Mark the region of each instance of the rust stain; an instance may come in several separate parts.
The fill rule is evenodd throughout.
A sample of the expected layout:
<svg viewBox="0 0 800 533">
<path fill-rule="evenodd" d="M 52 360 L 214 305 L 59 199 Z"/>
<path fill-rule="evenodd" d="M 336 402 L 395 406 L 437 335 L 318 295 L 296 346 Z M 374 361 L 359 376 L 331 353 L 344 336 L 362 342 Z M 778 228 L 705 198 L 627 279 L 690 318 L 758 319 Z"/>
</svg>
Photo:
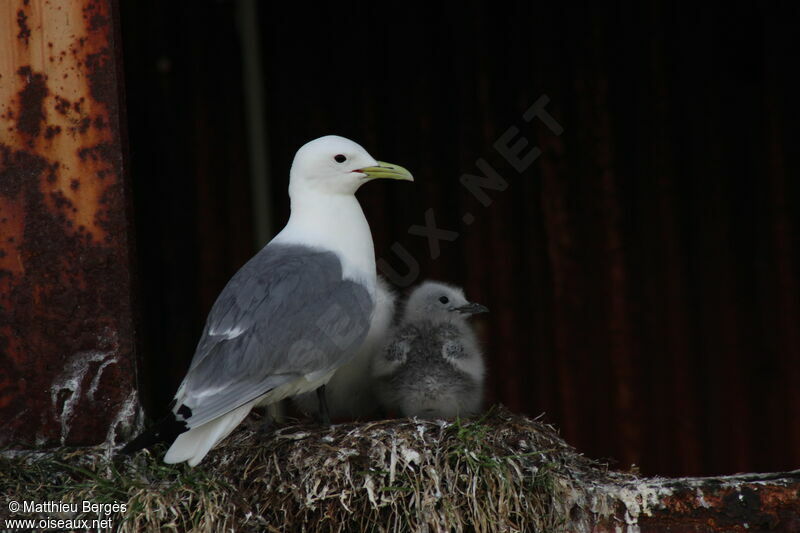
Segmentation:
<svg viewBox="0 0 800 533">
<path fill-rule="evenodd" d="M 53 126 L 47 126 L 46 130 L 45 131 L 45 135 L 44 135 L 46 139 L 51 139 L 57 135 L 61 133 L 61 127 L 57 125 Z"/>
<path fill-rule="evenodd" d="M 800 501 L 797 497 L 800 486 L 796 483 L 781 482 L 776 484 L 764 483 L 727 483 L 723 485 L 711 481 L 701 488 L 703 500 L 699 500 L 697 489 L 678 490 L 675 494 L 663 499 L 664 509 L 655 511 L 649 516 L 640 518 L 641 532 L 662 531 L 666 526 L 705 527 L 707 531 L 721 532 L 734 531 L 797 531 L 796 527 L 800 526 Z"/>
<path fill-rule="evenodd" d="M 636 505 L 648 507 L 646 511 L 642 510 L 631 515 L 628 506 L 632 504 L 629 491 L 624 502 L 620 496 L 620 488 L 612 482 L 604 486 L 603 492 L 607 491 L 616 502 L 614 513 L 587 520 L 586 512 L 573 512 L 571 518 L 576 529 L 589 530 L 598 533 L 625 531 L 637 531 L 641 533 L 678 532 L 782 531 L 791 532 L 800 531 L 800 471 L 777 474 L 751 475 L 743 477 L 705 478 L 688 478 L 672 480 L 656 479 L 653 483 L 647 479 L 638 479 L 637 486 L 641 489 L 658 491 L 668 487 L 667 495 L 660 496 L 657 504 L 649 500 L 645 502 L 641 494 L 636 496 Z M 626 528 L 620 524 L 629 524 Z"/>
<path fill-rule="evenodd" d="M 71 106 L 70 102 L 64 98 L 59 96 L 55 96 L 56 102 L 54 106 L 55 111 L 62 115 L 66 116 Z"/>
<path fill-rule="evenodd" d="M 88 21 L 88 29 L 92 32 L 97 32 L 108 26 L 109 22 L 108 14 L 101 9 L 97 4 L 89 4 L 84 10 L 84 16 Z"/>
<path fill-rule="evenodd" d="M 632 472 L 617 472 L 597 469 L 589 475 L 576 475 L 565 485 L 568 489 L 558 500 L 562 502 L 568 531 L 591 531 L 595 533 L 628 532 L 653 533 L 667 531 L 676 532 L 784 531 L 789 532 L 800 531 L 800 470 L 787 472 L 741 474 L 716 477 L 691 477 L 670 479 L 661 477 L 643 478 Z"/>
<path fill-rule="evenodd" d="M 43 107 L 44 99 L 49 93 L 45 81 L 45 76 L 40 73 L 34 73 L 29 66 L 22 66 L 17 70 L 17 74 L 23 79 L 24 87 L 19 94 L 19 109 L 16 126 L 18 131 L 32 137 L 38 136 L 41 129 L 41 125 L 45 119 L 45 115 Z"/>
<path fill-rule="evenodd" d="M 28 45 L 31 33 L 30 29 L 27 24 L 27 20 L 28 18 L 24 11 L 25 10 L 20 9 L 17 13 L 17 23 L 19 27 L 19 32 L 16 37 L 25 43 L 26 47 Z"/>
<path fill-rule="evenodd" d="M 64 0 L 56 2 L 10 0 L 0 6 L 18 16 L 0 17 L 0 35 L 9 35 L 3 25 L 15 23 L 20 33 L 12 46 L 0 56 L 0 71 L 17 73 L 14 83 L 0 84 L 0 427 L 0 447 L 12 444 L 88 444 L 102 441 L 113 418 L 134 389 L 133 330 L 131 323 L 127 207 L 118 116 L 118 77 L 114 60 L 110 0 Z"/>
</svg>

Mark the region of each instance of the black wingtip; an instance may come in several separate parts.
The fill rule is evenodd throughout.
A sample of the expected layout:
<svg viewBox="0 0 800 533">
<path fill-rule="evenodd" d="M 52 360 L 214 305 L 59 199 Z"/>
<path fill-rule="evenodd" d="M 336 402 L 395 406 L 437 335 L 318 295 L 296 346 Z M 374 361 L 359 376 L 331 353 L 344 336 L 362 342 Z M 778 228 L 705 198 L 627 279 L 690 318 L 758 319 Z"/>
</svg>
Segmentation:
<svg viewBox="0 0 800 533">
<path fill-rule="evenodd" d="M 185 421 L 177 419 L 173 413 L 169 413 L 152 427 L 144 432 L 128 443 L 118 453 L 128 455 L 162 442 L 172 442 L 181 434 L 189 430 L 188 426 Z"/>
</svg>

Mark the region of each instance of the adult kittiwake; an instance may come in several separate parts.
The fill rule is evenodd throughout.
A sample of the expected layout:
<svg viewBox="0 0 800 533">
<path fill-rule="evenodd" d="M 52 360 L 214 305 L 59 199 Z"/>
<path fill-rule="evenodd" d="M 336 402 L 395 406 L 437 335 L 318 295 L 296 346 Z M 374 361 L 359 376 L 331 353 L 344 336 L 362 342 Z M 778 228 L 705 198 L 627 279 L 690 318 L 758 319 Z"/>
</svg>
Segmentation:
<svg viewBox="0 0 800 533">
<path fill-rule="evenodd" d="M 426 281 L 414 290 L 407 301 L 402 320 L 391 335 L 385 350 L 373 360 L 372 372 L 376 394 L 386 410 L 405 416 L 415 416 L 423 418 L 450 418 L 475 414 L 481 409 L 485 366 L 481 350 L 467 319 L 470 315 L 489 311 L 482 305 L 467 301 L 461 289 L 443 283 Z"/>
<path fill-rule="evenodd" d="M 127 445 L 122 452 L 131 452 L 161 440 L 174 440 L 163 460 L 168 463 L 188 462 L 193 467 L 243 420 L 254 406 L 271 404 L 288 397 L 321 388 L 362 344 L 369 328 L 375 300 L 376 271 L 371 231 L 354 193 L 363 183 L 378 178 L 414 181 L 410 173 L 400 166 L 378 162 L 359 144 L 339 136 L 327 136 L 308 142 L 297 151 L 290 171 L 289 190 L 292 214 L 283 230 L 235 274 L 221 292 L 209 314 L 188 371 L 175 396 L 170 414 L 153 428 Z M 319 399 L 324 406 L 324 388 Z"/>
</svg>

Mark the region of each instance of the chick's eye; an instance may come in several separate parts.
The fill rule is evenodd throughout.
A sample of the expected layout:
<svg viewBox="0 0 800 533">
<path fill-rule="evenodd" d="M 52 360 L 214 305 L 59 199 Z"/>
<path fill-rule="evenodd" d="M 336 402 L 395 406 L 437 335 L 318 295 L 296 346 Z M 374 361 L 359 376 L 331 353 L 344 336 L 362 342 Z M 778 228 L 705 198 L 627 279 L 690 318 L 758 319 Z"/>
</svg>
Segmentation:
<svg viewBox="0 0 800 533">
<path fill-rule="evenodd" d="M 441 296 L 439 299 L 439 300 L 442 304 L 446 304 L 450 301 L 449 300 L 446 296 Z"/>
<path fill-rule="evenodd" d="M 334 157 L 334 158 L 337 163 L 342 163 L 346 161 L 347 157 L 341 154 L 339 154 Z"/>
</svg>

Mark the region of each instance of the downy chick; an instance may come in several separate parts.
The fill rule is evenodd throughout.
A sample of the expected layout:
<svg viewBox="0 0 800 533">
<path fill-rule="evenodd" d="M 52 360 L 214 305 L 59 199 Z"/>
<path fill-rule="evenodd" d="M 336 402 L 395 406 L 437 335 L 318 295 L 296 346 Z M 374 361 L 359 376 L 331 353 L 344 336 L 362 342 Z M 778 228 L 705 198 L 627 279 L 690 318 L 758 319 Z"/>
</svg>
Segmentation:
<svg viewBox="0 0 800 533">
<path fill-rule="evenodd" d="M 373 361 L 372 370 L 376 395 L 385 409 L 402 415 L 426 418 L 450 418 L 475 414 L 481 409 L 485 368 L 482 354 L 468 320 L 471 315 L 489 311 L 482 305 L 466 301 L 462 289 L 442 283 L 427 281 L 416 288 L 409 297 L 400 324 L 395 328 L 385 349 Z"/>
</svg>

